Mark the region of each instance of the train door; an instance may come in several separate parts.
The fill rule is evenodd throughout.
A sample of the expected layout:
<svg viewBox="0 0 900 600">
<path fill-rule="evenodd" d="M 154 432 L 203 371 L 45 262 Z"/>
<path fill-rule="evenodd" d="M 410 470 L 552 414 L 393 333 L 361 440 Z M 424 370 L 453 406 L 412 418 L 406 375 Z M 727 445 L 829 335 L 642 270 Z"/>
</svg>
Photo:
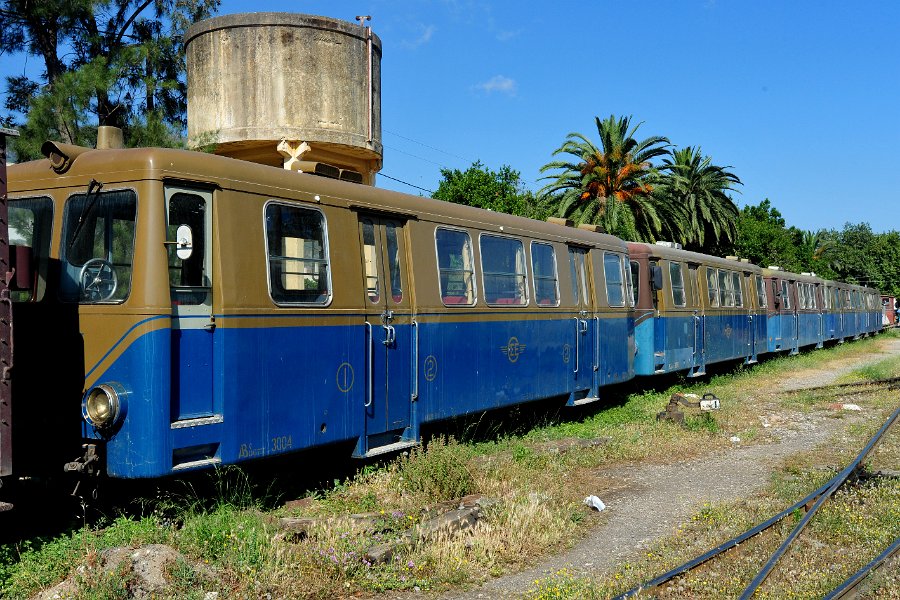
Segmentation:
<svg viewBox="0 0 900 600">
<path fill-rule="evenodd" d="M 694 357 L 693 364 L 693 370 L 698 373 L 705 372 L 705 336 L 704 332 L 705 320 L 705 313 L 701 299 L 700 292 L 699 264 L 695 263 L 688 263 L 689 271 L 688 282 L 689 292 L 689 300 L 693 309 L 692 313 L 693 317 L 694 343 L 693 352 Z"/>
<path fill-rule="evenodd" d="M 171 186 L 167 186 L 165 192 L 167 223 L 167 242 L 169 285 L 172 308 L 171 331 L 171 422 L 210 417 L 216 414 L 213 391 L 213 360 L 216 325 L 213 314 L 212 281 L 212 192 L 208 190 Z"/>
<path fill-rule="evenodd" d="M 599 336 L 599 323 L 594 314 L 593 294 L 591 292 L 588 253 L 586 248 L 570 246 L 569 251 L 573 295 L 577 314 L 572 318 L 572 343 L 571 358 L 573 381 L 573 395 L 569 402 L 577 403 L 590 395 L 594 377 L 594 360 L 595 336 Z"/>
<path fill-rule="evenodd" d="M 786 319 L 783 321 L 784 327 L 782 334 L 784 339 L 790 337 L 791 343 L 791 354 L 796 354 L 799 350 L 799 323 L 800 319 L 799 306 L 799 293 L 794 292 L 795 289 L 799 289 L 796 282 L 792 281 L 782 280 L 782 287 Z"/>
<path fill-rule="evenodd" d="M 742 283 L 745 289 L 744 299 L 746 311 L 747 326 L 748 330 L 747 337 L 747 351 L 745 363 L 751 364 L 756 362 L 756 337 L 754 312 L 756 311 L 756 303 L 754 281 L 754 276 L 750 273 L 744 272 L 742 278 Z"/>
<path fill-rule="evenodd" d="M 825 338 L 825 318 L 823 298 L 823 293 L 824 287 L 817 283 L 813 287 L 813 308 L 815 308 L 818 322 L 817 343 L 816 348 L 822 348 Z"/>
<path fill-rule="evenodd" d="M 365 433 L 355 454 L 371 456 L 416 443 L 410 429 L 411 418 L 412 336 L 412 316 L 405 242 L 405 222 L 398 219 L 362 214 L 359 218 L 359 232 L 363 256 L 365 320 L 366 392 L 364 404 Z"/>
</svg>

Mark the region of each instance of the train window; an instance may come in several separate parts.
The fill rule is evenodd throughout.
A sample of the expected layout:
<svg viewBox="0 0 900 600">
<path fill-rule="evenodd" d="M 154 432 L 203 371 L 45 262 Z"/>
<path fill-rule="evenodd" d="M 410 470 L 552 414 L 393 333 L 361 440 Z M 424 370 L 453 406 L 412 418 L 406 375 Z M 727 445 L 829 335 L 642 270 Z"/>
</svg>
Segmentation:
<svg viewBox="0 0 900 600">
<path fill-rule="evenodd" d="M 755 283 L 758 302 L 760 308 L 767 308 L 767 299 L 766 295 L 764 282 L 763 278 L 758 275 L 755 275 Z"/>
<path fill-rule="evenodd" d="M 587 253 L 586 249 L 569 246 L 569 250 L 572 284 L 573 299 L 576 305 L 586 307 L 590 305 L 589 298 L 589 291 L 587 285 L 587 281 L 585 259 Z"/>
<path fill-rule="evenodd" d="M 485 234 L 481 236 L 480 242 L 484 295 L 486 303 L 494 305 L 513 305 L 522 306 L 527 304 L 525 255 L 522 240 Z"/>
<path fill-rule="evenodd" d="M 612 253 L 604 253 L 604 271 L 606 287 L 607 300 L 610 307 L 621 307 L 625 305 L 625 297 L 622 259 L 620 255 Z"/>
<path fill-rule="evenodd" d="M 49 257 L 53 217 L 53 202 L 48 196 L 39 198 L 17 199 L 9 199 L 8 216 L 10 244 L 30 247 L 32 251 L 32 268 L 36 270 L 38 276 L 34 290 L 10 290 L 10 296 L 13 301 L 22 302 L 41 299 L 46 289 L 45 274 Z"/>
<path fill-rule="evenodd" d="M 729 273 L 725 270 L 719 269 L 718 272 L 719 302 L 721 307 L 733 306 L 733 292 L 731 289 Z"/>
<path fill-rule="evenodd" d="M 832 294 L 830 289 L 824 286 L 822 293 L 824 304 L 824 310 L 830 310 L 831 306 Z"/>
<path fill-rule="evenodd" d="M 538 306 L 559 306 L 559 295 L 557 269 L 555 250 L 553 246 L 544 243 L 532 242 L 531 247 L 532 266 L 535 301 Z"/>
<path fill-rule="evenodd" d="M 137 200 L 135 192 L 130 190 L 113 191 L 73 195 L 66 204 L 64 212 L 63 254 L 65 258 L 62 271 L 61 295 L 63 299 L 85 303 L 119 303 L 124 301 L 130 293 L 133 265 Z"/>
<path fill-rule="evenodd" d="M 330 301 L 331 292 L 325 216 L 317 210 L 269 202 L 265 207 L 266 237 L 269 271 L 270 293 L 272 300 L 279 304 L 325 304 Z"/>
<path fill-rule="evenodd" d="M 782 279 L 781 284 L 781 298 L 784 310 L 791 310 L 790 286 L 788 281 Z"/>
<path fill-rule="evenodd" d="M 446 305 L 471 305 L 475 303 L 474 263 L 470 236 L 466 231 L 437 228 L 435 234 L 442 302 Z"/>
<path fill-rule="evenodd" d="M 363 255 L 365 283 L 368 298 L 370 302 L 375 303 L 380 302 L 380 291 L 381 287 L 378 278 L 377 256 L 375 238 L 375 231 L 373 222 L 369 220 L 361 220 L 363 243 Z"/>
<path fill-rule="evenodd" d="M 671 281 L 673 302 L 674 306 L 682 307 L 686 306 L 683 273 L 681 264 L 676 262 L 670 262 L 670 277 Z"/>
<path fill-rule="evenodd" d="M 717 272 L 715 269 L 707 267 L 706 271 L 707 281 L 708 299 L 711 307 L 719 307 L 719 290 L 717 276 Z"/>
<path fill-rule="evenodd" d="M 386 248 L 388 267 L 388 277 L 390 285 L 391 295 L 392 301 L 396 303 L 402 302 L 403 296 L 399 246 L 397 232 L 399 224 L 387 221 L 384 225 L 384 229 L 386 241 Z"/>
<path fill-rule="evenodd" d="M 637 306 L 639 301 L 640 291 L 639 283 L 640 281 L 640 265 L 638 261 L 630 261 L 630 285 L 629 289 L 631 298 L 631 306 Z"/>
<path fill-rule="evenodd" d="M 169 198 L 168 207 L 167 240 L 176 240 L 176 233 L 179 226 L 184 225 L 190 226 L 193 235 L 191 256 L 183 260 L 177 256 L 177 245 L 167 243 L 170 294 L 174 303 L 180 305 L 196 305 L 209 303 L 210 280 L 209 279 L 205 230 L 208 222 L 207 203 L 203 196 L 194 193 L 176 192 Z"/>
<path fill-rule="evenodd" d="M 732 272 L 732 279 L 734 299 L 734 306 L 739 307 L 743 307 L 743 302 L 741 280 L 741 274 L 737 272 Z"/>
</svg>

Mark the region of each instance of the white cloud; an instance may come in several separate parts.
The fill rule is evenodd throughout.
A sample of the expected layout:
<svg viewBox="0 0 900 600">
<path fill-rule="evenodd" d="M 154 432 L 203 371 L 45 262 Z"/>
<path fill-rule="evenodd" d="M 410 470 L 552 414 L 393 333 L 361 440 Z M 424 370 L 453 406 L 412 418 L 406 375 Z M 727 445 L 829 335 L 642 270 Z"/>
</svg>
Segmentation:
<svg viewBox="0 0 900 600">
<path fill-rule="evenodd" d="M 516 81 L 507 77 L 500 75 L 496 75 L 487 81 L 474 86 L 478 89 L 487 93 L 491 93 L 498 92 L 507 94 L 511 96 L 515 95 L 517 88 Z"/>
<path fill-rule="evenodd" d="M 418 28 L 421 32 L 417 39 L 410 41 L 407 40 L 402 42 L 403 46 L 409 49 L 415 49 L 430 42 L 431 39 L 437 28 L 433 25 L 418 24 Z"/>
<path fill-rule="evenodd" d="M 511 40 L 517 37 L 521 34 L 522 30 L 500 30 L 496 35 L 496 39 L 501 42 L 506 42 Z"/>
</svg>

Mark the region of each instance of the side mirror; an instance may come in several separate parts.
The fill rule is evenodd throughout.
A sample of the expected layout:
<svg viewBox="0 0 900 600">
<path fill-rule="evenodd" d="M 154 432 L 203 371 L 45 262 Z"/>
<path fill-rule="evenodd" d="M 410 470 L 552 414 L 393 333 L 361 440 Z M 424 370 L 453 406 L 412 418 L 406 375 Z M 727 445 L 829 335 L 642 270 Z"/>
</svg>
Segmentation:
<svg viewBox="0 0 900 600">
<path fill-rule="evenodd" d="M 14 273 L 13 279 L 9 283 L 11 289 L 17 291 L 33 291 L 32 288 L 35 277 L 33 261 L 32 248 L 27 246 L 10 245 L 10 268 Z"/>
<path fill-rule="evenodd" d="M 185 224 L 178 227 L 176 233 L 176 255 L 180 260 L 185 260 L 191 257 L 193 250 L 193 243 L 192 230 L 190 226 Z"/>
<path fill-rule="evenodd" d="M 663 272 L 661 267 L 657 265 L 651 265 L 650 268 L 651 281 L 650 281 L 652 290 L 657 291 L 663 289 Z"/>
</svg>

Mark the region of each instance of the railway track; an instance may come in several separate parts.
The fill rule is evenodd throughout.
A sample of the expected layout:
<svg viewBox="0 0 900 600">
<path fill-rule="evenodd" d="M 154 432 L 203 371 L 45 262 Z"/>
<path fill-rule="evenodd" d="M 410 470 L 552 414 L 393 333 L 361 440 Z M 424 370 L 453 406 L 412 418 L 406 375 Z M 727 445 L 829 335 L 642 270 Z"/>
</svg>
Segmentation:
<svg viewBox="0 0 900 600">
<path fill-rule="evenodd" d="M 806 510 L 805 514 L 740 596 L 740 600 L 746 600 L 752 597 L 819 509 L 829 499 L 848 481 L 858 478 L 864 462 L 890 428 L 900 417 L 899 406 L 884 423 L 852 462 L 825 484 L 791 506 L 767 520 L 734 538 L 679 566 L 616 597 L 615 600 L 623 600 L 652 591 L 667 582 L 692 570 L 769 529 L 799 510 Z M 825 598 L 831 600 L 843 598 L 854 592 L 868 575 L 895 555 L 900 554 L 900 536 L 870 562 L 829 593 Z M 840 386 L 821 386 L 814 388 L 805 388 L 801 391 L 836 387 L 847 387 L 860 384 L 840 384 Z M 893 381 L 893 385 L 900 385 L 900 377 L 879 382 Z"/>
<path fill-rule="evenodd" d="M 784 393 L 794 394 L 805 392 L 813 392 L 826 395 L 830 392 L 834 395 L 849 395 L 867 393 L 884 389 L 889 390 L 900 390 L 900 377 L 888 378 L 818 386 L 790 389 Z"/>
</svg>

